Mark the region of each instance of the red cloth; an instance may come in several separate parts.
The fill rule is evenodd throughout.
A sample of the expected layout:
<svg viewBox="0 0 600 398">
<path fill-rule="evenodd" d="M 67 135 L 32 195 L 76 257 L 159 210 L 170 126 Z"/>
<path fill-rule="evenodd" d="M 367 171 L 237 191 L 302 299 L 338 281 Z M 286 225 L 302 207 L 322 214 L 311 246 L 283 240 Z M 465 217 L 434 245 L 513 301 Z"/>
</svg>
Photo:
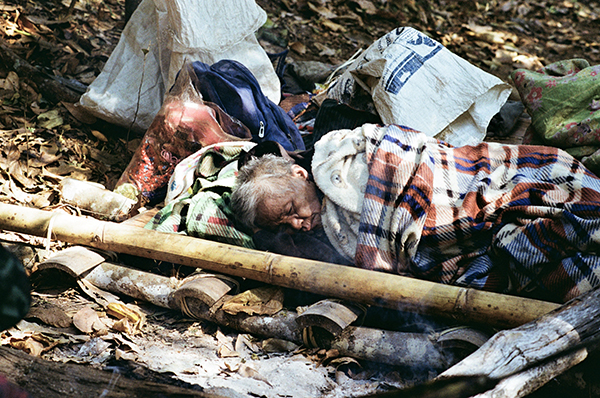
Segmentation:
<svg viewBox="0 0 600 398">
<path fill-rule="evenodd" d="M 0 375 L 0 398 L 32 398 L 32 396 L 27 392 L 9 381 L 2 375 Z"/>
</svg>

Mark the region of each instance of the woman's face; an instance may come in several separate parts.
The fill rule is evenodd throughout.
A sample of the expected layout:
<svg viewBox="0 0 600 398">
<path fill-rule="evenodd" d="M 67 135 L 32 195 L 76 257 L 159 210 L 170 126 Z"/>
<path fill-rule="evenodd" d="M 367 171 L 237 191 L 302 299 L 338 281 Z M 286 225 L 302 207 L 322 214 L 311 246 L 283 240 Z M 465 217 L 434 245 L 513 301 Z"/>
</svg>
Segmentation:
<svg viewBox="0 0 600 398">
<path fill-rule="evenodd" d="M 292 171 L 293 175 L 288 187 L 282 186 L 281 189 L 282 195 L 275 195 L 265 198 L 258 207 L 258 217 L 262 223 L 271 228 L 283 225 L 289 226 L 295 230 L 309 231 L 321 225 L 321 204 L 318 198 L 315 184 L 308 180 L 308 174 L 306 170 L 297 165 L 292 165 Z"/>
</svg>

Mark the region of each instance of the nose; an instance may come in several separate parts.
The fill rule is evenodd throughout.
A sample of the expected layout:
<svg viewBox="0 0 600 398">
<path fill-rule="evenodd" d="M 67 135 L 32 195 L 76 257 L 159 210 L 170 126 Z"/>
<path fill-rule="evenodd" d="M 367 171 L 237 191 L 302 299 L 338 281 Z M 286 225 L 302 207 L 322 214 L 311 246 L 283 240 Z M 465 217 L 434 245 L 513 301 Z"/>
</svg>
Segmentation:
<svg viewBox="0 0 600 398">
<path fill-rule="evenodd" d="M 300 230 L 302 229 L 305 221 L 303 218 L 298 217 L 294 217 L 290 220 L 290 224 L 293 229 Z"/>
<path fill-rule="evenodd" d="M 310 231 L 311 227 L 311 217 L 303 217 L 296 215 L 288 221 L 288 223 L 293 229 L 298 230 Z"/>
</svg>

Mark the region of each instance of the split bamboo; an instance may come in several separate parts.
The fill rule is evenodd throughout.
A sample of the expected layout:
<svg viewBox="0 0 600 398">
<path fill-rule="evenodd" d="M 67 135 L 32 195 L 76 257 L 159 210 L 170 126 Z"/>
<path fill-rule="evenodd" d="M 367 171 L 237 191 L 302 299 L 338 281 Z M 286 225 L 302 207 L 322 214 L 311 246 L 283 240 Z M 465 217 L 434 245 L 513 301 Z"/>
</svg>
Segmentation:
<svg viewBox="0 0 600 398">
<path fill-rule="evenodd" d="M 195 267 L 235 276 L 248 278 L 266 283 L 392 309 L 454 318 L 463 323 L 485 324 L 502 328 L 513 327 L 529 322 L 558 307 L 558 304 L 425 281 L 386 273 L 279 255 L 182 235 L 164 233 L 95 219 L 74 216 L 61 212 L 54 212 L 0 203 L 0 229 L 55 239 L 60 241 Z"/>
</svg>

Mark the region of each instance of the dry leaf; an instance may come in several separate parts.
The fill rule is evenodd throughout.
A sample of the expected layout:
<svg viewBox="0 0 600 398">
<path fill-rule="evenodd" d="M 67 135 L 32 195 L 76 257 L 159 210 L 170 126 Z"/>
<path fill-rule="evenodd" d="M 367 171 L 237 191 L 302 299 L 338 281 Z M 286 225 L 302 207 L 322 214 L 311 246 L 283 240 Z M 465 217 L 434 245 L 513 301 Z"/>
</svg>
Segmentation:
<svg viewBox="0 0 600 398">
<path fill-rule="evenodd" d="M 262 351 L 269 353 L 284 352 L 288 352 L 295 351 L 299 346 L 291 341 L 280 339 L 274 338 L 270 338 L 263 341 L 262 346 Z"/>
<path fill-rule="evenodd" d="M 134 330 L 131 324 L 127 318 L 123 318 L 116 321 L 114 322 L 111 329 L 128 334 L 133 334 Z"/>
<path fill-rule="evenodd" d="M 319 49 L 320 51 L 319 55 L 322 56 L 335 56 L 336 52 L 335 50 L 328 47 L 320 43 L 314 43 L 315 47 Z"/>
<path fill-rule="evenodd" d="M 47 171 L 54 175 L 63 176 L 69 176 L 69 177 L 81 180 L 89 180 L 92 174 L 91 170 L 76 166 L 77 165 L 69 164 L 64 161 L 59 161 L 59 165 L 56 167 L 48 167 Z"/>
<path fill-rule="evenodd" d="M 334 366 L 336 369 L 341 366 L 344 365 L 354 364 L 359 366 L 360 367 L 361 367 L 360 363 L 355 359 L 350 357 L 339 357 L 341 358 L 336 358 L 330 361 L 328 365 L 330 366 Z"/>
<path fill-rule="evenodd" d="M 39 356 L 44 350 L 44 345 L 38 341 L 32 338 L 28 338 L 24 340 L 16 340 L 10 342 L 10 346 L 30 354 L 34 356 Z"/>
<path fill-rule="evenodd" d="M 573 49 L 573 45 L 562 44 L 556 43 L 552 41 L 548 41 L 547 43 L 546 41 L 545 47 L 554 51 L 558 53 L 559 54 L 563 54 Z"/>
<path fill-rule="evenodd" d="M 262 381 L 272 387 L 272 385 L 265 377 L 260 375 L 258 371 L 249 365 L 245 363 L 241 364 L 239 369 L 238 369 L 237 373 L 243 377 L 247 377 Z"/>
<path fill-rule="evenodd" d="M 72 321 L 71 317 L 67 315 L 63 309 L 56 305 L 48 302 L 40 302 L 30 308 L 30 310 L 25 319 L 33 318 L 37 319 L 46 324 L 57 327 L 65 328 L 71 325 Z"/>
<path fill-rule="evenodd" d="M 85 124 L 94 124 L 97 120 L 97 118 L 79 104 L 74 104 L 62 102 L 61 103 L 69 112 L 69 113 L 79 121 Z M 106 138 L 104 141 L 107 142 Z M 95 135 L 93 131 L 91 132 Z"/>
<path fill-rule="evenodd" d="M 236 357 L 240 356 L 239 352 L 236 351 L 225 345 L 220 345 L 217 351 L 218 356 L 221 358 Z"/>
<path fill-rule="evenodd" d="M 52 200 L 51 200 L 54 196 L 55 192 L 48 190 L 50 191 L 46 191 L 38 193 L 32 196 L 31 197 L 31 204 L 32 204 L 37 208 L 42 209 L 51 205 L 52 204 Z"/>
<path fill-rule="evenodd" d="M 319 351 L 319 355 L 323 357 L 318 361 L 317 365 L 319 366 L 322 364 L 324 364 L 330 360 L 334 358 L 340 357 L 339 356 L 339 351 L 336 349 L 331 349 L 327 350 L 323 350 Z"/>
<path fill-rule="evenodd" d="M 115 351 L 114 356 L 115 354 L 115 359 L 119 360 L 121 359 L 129 361 L 136 361 L 139 357 L 137 353 L 135 352 L 127 352 L 116 347 Z"/>
<path fill-rule="evenodd" d="M 223 304 L 222 309 L 227 313 L 234 315 L 240 312 L 244 312 L 250 315 L 258 314 L 261 315 L 272 315 L 283 309 L 283 290 L 274 286 L 267 286 L 249 290 L 232 297 Z"/>
<path fill-rule="evenodd" d="M 87 334 L 91 334 L 94 330 L 94 326 L 96 322 L 100 322 L 97 312 L 90 307 L 84 307 L 76 313 L 73 317 L 73 322 L 74 326 L 82 332 Z"/>
<path fill-rule="evenodd" d="M 317 6 L 309 2 L 308 5 L 310 9 L 318 14 L 322 17 L 328 19 L 337 18 L 337 14 L 332 11 L 324 6 Z"/>
<path fill-rule="evenodd" d="M 241 363 L 239 362 L 225 361 L 224 364 L 227 369 L 227 371 L 233 372 L 237 372 L 239 370 Z"/>
<path fill-rule="evenodd" d="M 528 54 L 521 54 L 516 56 L 513 60 L 514 61 L 513 68 L 520 68 L 532 70 L 538 70 L 544 66 L 537 56 L 532 55 Z"/>
<path fill-rule="evenodd" d="M 145 316 L 139 311 L 130 307 L 129 307 L 122 303 L 112 302 L 107 305 L 106 310 L 107 314 L 115 317 L 120 320 L 125 319 L 131 324 L 132 333 L 136 333 L 136 332 L 141 330 L 145 322 Z"/>
<path fill-rule="evenodd" d="M 260 346 L 254 339 L 251 335 L 245 334 L 241 334 L 237 336 L 235 346 L 235 350 L 239 352 L 243 352 L 246 347 L 253 352 L 257 352 L 260 350 Z"/>
<path fill-rule="evenodd" d="M 104 142 L 108 142 L 108 140 L 105 135 L 103 135 L 100 131 L 96 130 L 91 130 L 92 135 L 100 140 Z"/>
<path fill-rule="evenodd" d="M 331 20 L 326 19 L 321 21 L 321 24 L 331 30 L 335 32 L 346 32 L 346 29 L 341 25 L 331 21 Z"/>
<path fill-rule="evenodd" d="M 289 46 L 293 51 L 301 55 L 303 55 L 305 54 L 307 50 L 303 43 L 298 42 L 294 42 L 289 45 Z"/>
<path fill-rule="evenodd" d="M 376 7 L 371 1 L 367 0 L 354 0 L 355 3 L 359 5 L 362 10 L 363 11 L 367 14 L 371 15 L 375 15 L 377 13 L 377 9 Z"/>
<path fill-rule="evenodd" d="M 58 109 L 54 109 L 36 116 L 39 121 L 37 126 L 48 129 L 52 129 L 62 125 L 63 123 L 63 119 L 60 115 Z"/>
<path fill-rule="evenodd" d="M 12 179 L 3 185 L 3 193 L 13 198 L 19 202 L 24 203 L 29 203 L 31 200 L 31 195 L 26 193 L 17 186 L 15 182 Z"/>
<path fill-rule="evenodd" d="M 0 89 L 2 89 L 12 93 L 17 92 L 19 88 L 19 77 L 16 72 L 12 71 L 10 71 L 5 79 L 0 79 Z"/>
</svg>

